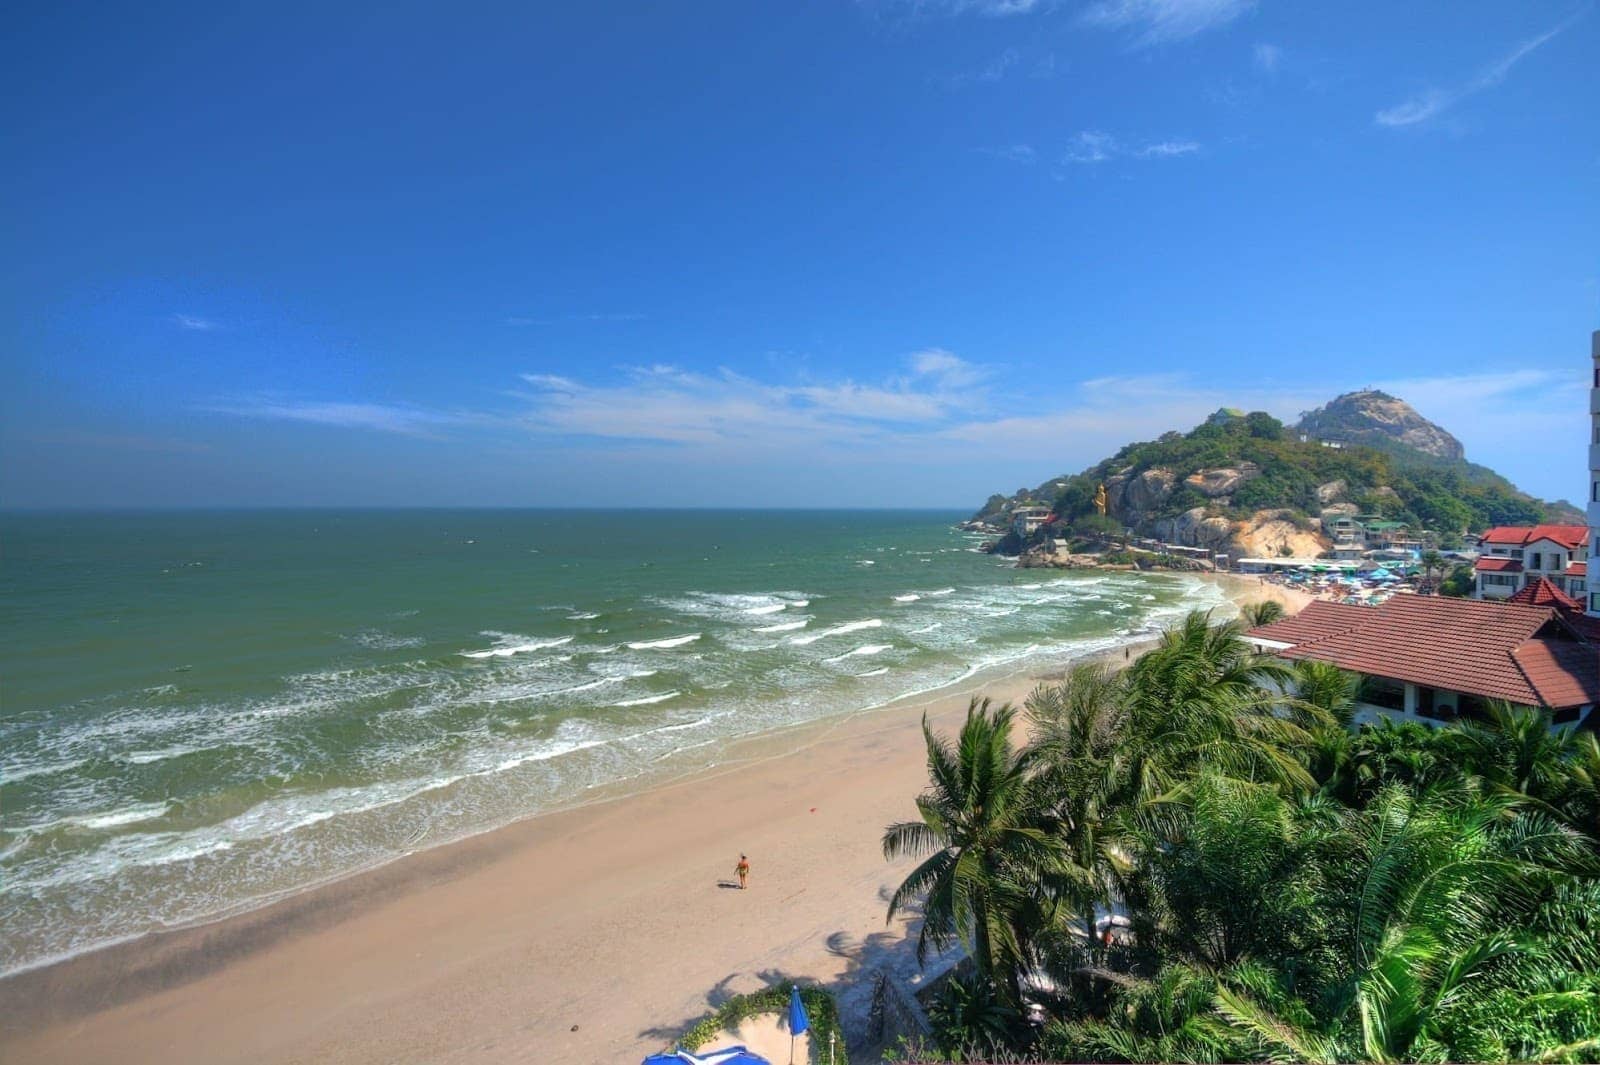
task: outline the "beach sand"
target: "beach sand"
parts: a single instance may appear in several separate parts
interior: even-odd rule
[[[727,997],[788,977],[827,985],[850,1004],[864,1002],[877,965],[914,972],[914,948],[902,920],[885,924],[885,900],[913,863],[884,861],[879,842],[885,825],[909,817],[926,775],[920,711],[941,731],[956,727],[972,693],[1022,701],[1039,678],[1016,677],[943,693],[938,698],[747,740],[721,767],[656,789],[539,817],[411,856],[235,917],[131,941],[0,982],[0,1060],[20,1062],[539,1062],[543,1064],[639,1061]],[[1273,597],[1297,610],[1307,596],[1250,579],[1217,577],[1235,601]],[[753,864],[749,891],[728,888],[741,851]]]

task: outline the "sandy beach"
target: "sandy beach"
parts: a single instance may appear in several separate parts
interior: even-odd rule
[[[1021,701],[1040,679],[1020,675],[909,704],[745,741],[718,769],[651,790],[527,820],[487,834],[417,854],[236,917],[132,941],[0,982],[0,1059],[19,1062],[626,1062],[658,1049],[722,998],[787,977],[825,984],[846,999],[863,995],[877,965],[915,968],[903,922],[885,924],[885,897],[910,866],[885,862],[878,846],[884,825],[908,817],[925,777],[921,713],[941,729],[953,727],[973,693]],[[1306,596],[1253,580],[1219,577],[1236,602],[1272,597],[1297,610]],[[740,852],[751,856],[750,891],[729,887]]]

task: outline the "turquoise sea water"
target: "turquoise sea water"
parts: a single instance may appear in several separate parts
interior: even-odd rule
[[[714,763],[730,739],[852,711],[1005,671],[1060,663],[1221,599],[1213,587],[1180,576],[1022,571],[974,551],[976,540],[951,528],[960,515],[922,512],[281,511],[0,516],[0,630],[4,636],[0,737],[0,972],[17,970],[127,936],[237,910],[328,878],[583,798],[595,785],[650,780]]]

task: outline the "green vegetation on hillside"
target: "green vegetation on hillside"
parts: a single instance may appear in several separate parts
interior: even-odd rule
[[[921,905],[924,941],[964,945],[970,970],[947,983],[933,1009],[937,1047],[909,1048],[916,1061],[1600,1061],[1600,746],[1592,732],[1552,732],[1548,712],[1494,706],[1486,720],[1432,728],[1414,724],[1351,727],[1358,679],[1322,662],[1289,667],[1255,653],[1235,622],[1215,626],[1196,612],[1121,675],[1087,664],[1027,700],[1028,742],[1017,747],[1011,707],[975,702],[954,741],[925,728],[929,776],[914,819],[886,830],[884,854],[919,858],[890,903],[890,912]]]
[[[1375,514],[1450,535],[1500,524],[1523,524],[1549,520],[1550,509],[1484,467],[1412,452],[1408,455],[1362,446],[1334,448],[1303,440],[1268,414],[1255,412],[1241,417],[1213,418],[1186,434],[1168,433],[1158,440],[1127,445],[1110,458],[1077,475],[1055,479],[1031,495],[1052,500],[1054,510],[1070,524],[1095,514],[1095,488],[1117,473],[1133,477],[1153,468],[1171,469],[1179,481],[1169,496],[1143,515],[1145,522],[1172,517],[1199,506],[1231,518],[1245,518],[1260,509],[1289,509],[1311,516],[1323,509],[1317,497],[1317,486],[1340,480],[1347,486],[1340,500],[1355,504],[1363,514]],[[1244,482],[1229,498],[1212,500],[1182,480],[1203,469],[1239,468],[1243,463],[1255,463],[1260,473]],[[1002,502],[993,496],[980,515],[996,513]]]

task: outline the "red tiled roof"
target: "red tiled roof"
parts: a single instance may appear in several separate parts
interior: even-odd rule
[[[1587,565],[1586,560],[1577,560],[1568,564],[1566,572],[1569,577],[1586,577],[1586,571]]]
[[[1507,602],[1538,606],[1554,606],[1564,610],[1582,613],[1583,606],[1569,596],[1550,580],[1542,576],[1534,579],[1506,599]]]
[[[1480,557],[1475,564],[1475,572],[1497,572],[1501,571],[1514,572],[1522,572],[1523,564],[1520,560],[1508,558],[1490,557]]]
[[[1248,636],[1294,644],[1280,653],[1284,658],[1324,660],[1354,672],[1524,704],[1565,707],[1600,701],[1600,650],[1576,637],[1577,626],[1556,607],[1401,594],[1376,607],[1346,607],[1339,611],[1319,610],[1303,623],[1305,636],[1292,640],[1291,618],[1252,631]],[[1314,607],[1335,605],[1312,603],[1301,615],[1311,614]]]
[[[1596,649],[1581,642],[1535,639],[1523,644],[1511,653],[1512,659],[1547,706],[1554,707],[1575,706],[1600,701],[1600,679],[1596,667]]]
[[[1547,524],[1528,527],[1506,526],[1492,528],[1482,535],[1481,542],[1514,545],[1525,545],[1540,540],[1549,540],[1571,549],[1580,548],[1588,542],[1588,526]]]
[[[1358,625],[1370,612],[1370,608],[1320,600],[1313,600],[1297,613],[1247,632],[1247,638],[1297,645],[1346,631]]]

